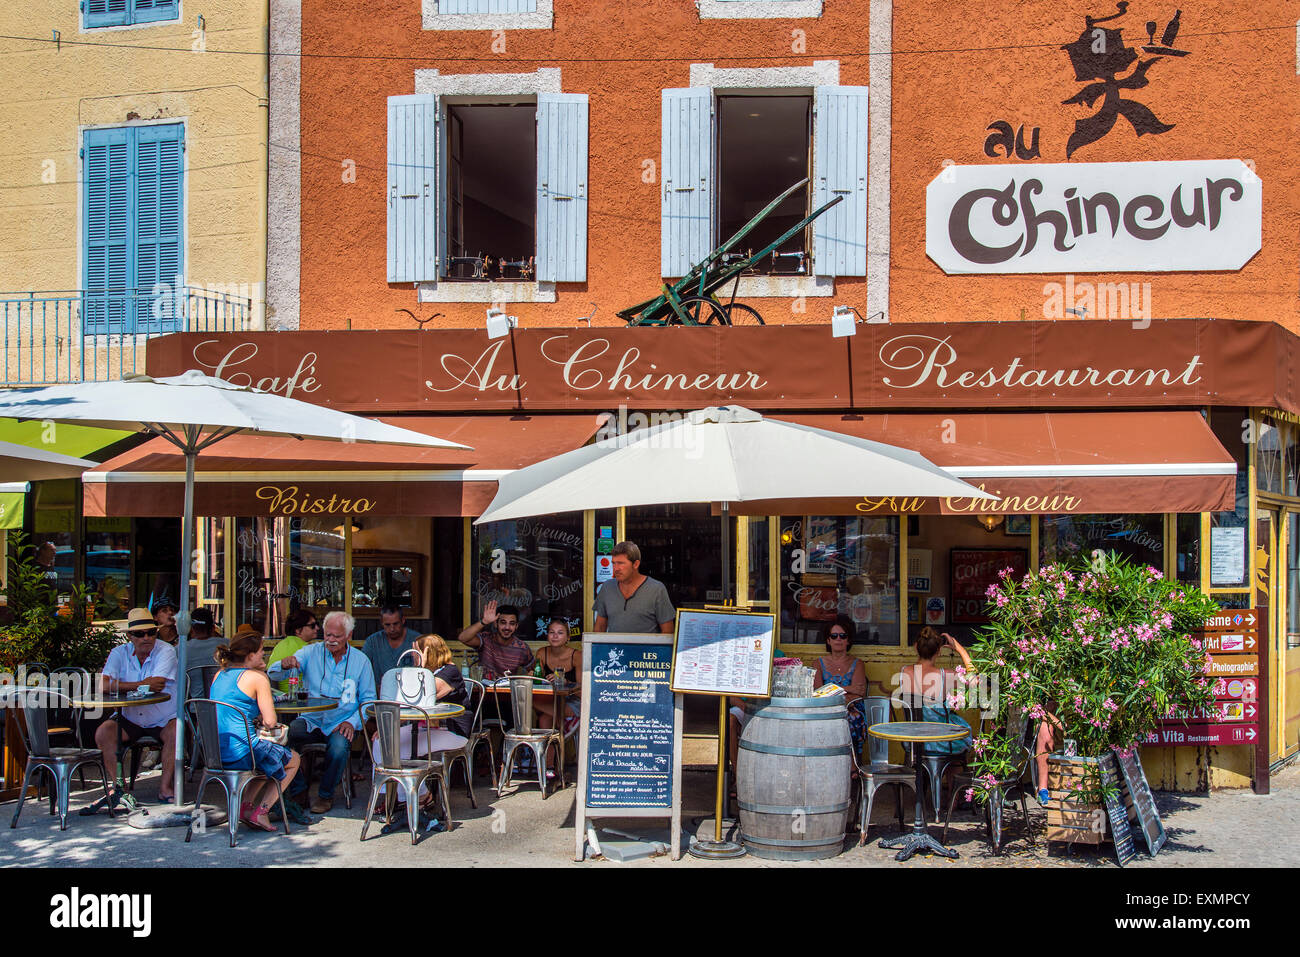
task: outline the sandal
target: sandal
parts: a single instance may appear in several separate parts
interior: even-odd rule
[[[102,809],[107,806],[111,814],[123,801],[123,791],[115,786],[106,796],[99,799],[92,804],[79,810],[78,815],[83,816],[94,816]]]
[[[243,822],[251,828],[274,833],[276,830],[275,826],[270,823],[268,815],[269,808],[265,805],[258,805],[253,814],[246,818],[243,818]]]

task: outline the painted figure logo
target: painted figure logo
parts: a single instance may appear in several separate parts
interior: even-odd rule
[[[1181,10],[1177,10],[1163,32],[1160,43],[1155,42],[1156,21],[1147,21],[1146,28],[1150,42],[1141,48],[1143,52],[1152,54],[1151,59],[1139,60],[1137,51],[1123,43],[1122,29],[1101,28],[1096,25],[1125,16],[1129,3],[1123,0],[1117,4],[1118,13],[1102,18],[1085,17],[1086,26],[1077,40],[1061,47],[1069,56],[1077,81],[1088,84],[1062,104],[1081,104],[1091,108],[1099,98],[1103,101],[1095,115],[1076,121],[1074,132],[1068,137],[1066,152],[1067,159],[1079,149],[1101,139],[1110,132],[1121,114],[1127,119],[1138,135],[1165,133],[1174,127],[1159,120],[1149,108],[1137,101],[1123,98],[1121,91],[1142,89],[1150,84],[1146,74],[1159,58],[1167,56],[1185,57],[1188,51],[1174,49],[1172,45],[1179,31]],[[1133,71],[1123,78],[1119,75],[1131,67]]]
[[[593,677],[597,679],[621,677],[628,669],[622,661],[623,652],[616,649],[610,649],[606,659],[595,666],[592,671]]]

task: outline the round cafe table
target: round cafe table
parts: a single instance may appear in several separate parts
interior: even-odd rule
[[[301,715],[307,713],[320,712],[332,710],[338,707],[340,699],[322,696],[318,697],[313,696],[302,700],[294,699],[279,701],[273,701],[273,706],[277,714]]]
[[[163,692],[156,692],[145,696],[130,697],[129,695],[120,693],[111,694],[70,696],[70,702],[73,708],[85,711],[100,709],[108,711],[164,703],[170,700],[171,696]],[[125,784],[122,774],[121,759],[124,749],[119,739],[114,772],[114,783],[121,786],[122,793],[121,806],[130,811],[135,810],[136,802],[134,796],[125,790]],[[93,815],[107,804],[107,798],[102,798],[78,813],[84,816]]]
[[[533,692],[534,696],[551,697],[556,701],[554,719],[561,730],[560,745],[560,760],[564,762],[566,755],[566,742],[563,731],[567,699],[580,693],[582,687],[580,682],[558,681],[547,679],[549,687],[544,687],[540,684],[535,684]],[[483,682],[486,694],[510,696],[510,689],[507,678],[503,678],[490,682]],[[500,716],[500,702],[497,698],[498,715]]]
[[[413,707],[403,707],[399,717],[402,722],[408,722],[429,720],[438,721],[459,716],[465,713],[466,709],[458,704],[447,702],[440,702],[429,708],[420,709]],[[418,733],[412,733],[411,738],[411,759],[417,758]]]
[[[923,802],[924,798],[923,765],[919,758],[918,749],[913,748],[913,761],[916,770],[914,823],[912,833],[893,839],[882,839],[879,846],[885,849],[897,849],[896,860],[905,861],[919,851],[927,851],[949,858],[959,857],[958,852],[941,844],[926,831]],[[952,741],[963,738],[970,734],[970,729],[946,723],[906,721],[877,723],[868,727],[868,734],[879,739],[904,743],[918,744]]]

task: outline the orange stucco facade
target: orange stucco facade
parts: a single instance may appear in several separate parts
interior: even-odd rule
[[[595,324],[621,324],[614,311],[657,294],[660,278],[660,182],[646,182],[646,160],[660,164],[660,90],[690,86],[691,63],[728,68],[810,66],[816,61],[838,60],[840,85],[870,85],[868,0],[826,0],[820,17],[795,19],[702,19],[690,0],[629,4],[604,0],[555,0],[553,29],[516,29],[495,37],[487,31],[423,30],[419,0],[307,0],[302,4],[300,329],[411,328],[406,308],[422,316],[442,312],[433,327],[481,326],[482,303],[417,304],[412,284],[388,284],[385,269],[386,98],[414,92],[417,68],[452,73],[530,73],[541,67],[559,67],[563,92],[588,94],[590,106],[588,263],[586,283],[559,283],[554,302],[511,304],[522,326],[572,326],[598,303]],[[925,253],[925,188],[945,163],[1001,165],[1010,177],[1027,165],[1066,162],[1066,143],[1075,122],[1098,108],[1061,102],[1083,89],[1062,46],[1080,37],[1086,12],[1097,19],[1115,14],[1114,5],[975,0],[961,4],[907,0],[893,4],[889,209],[886,219],[873,212],[872,228],[889,229],[888,309],[890,322],[1044,319],[1045,285],[1062,275],[947,276]],[[1144,87],[1126,92],[1172,129],[1139,137],[1123,116],[1103,138],[1073,152],[1070,163],[1242,159],[1263,179],[1262,250],[1238,271],[1100,274],[1081,278],[1150,285],[1149,304],[1153,317],[1229,317],[1278,322],[1299,332],[1300,193],[1294,152],[1300,103],[1295,24],[1300,4],[1274,1],[1247,7],[1223,1],[1182,6],[1176,46],[1187,54],[1155,57]],[[833,299],[761,300],[767,322],[828,322],[831,302],[866,308],[868,278],[836,278]],[[989,125],[1000,120],[1038,134],[1039,156],[1029,161],[984,154]],[[1146,20],[1157,21],[1157,41],[1174,11],[1173,5],[1141,0],[1122,19],[1101,26],[1122,29],[1124,44],[1146,45]],[[872,127],[885,122],[873,102]]]

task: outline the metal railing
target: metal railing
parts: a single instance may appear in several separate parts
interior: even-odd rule
[[[252,300],[194,287],[180,286],[149,289],[116,289],[104,291],[64,290],[12,293],[0,292],[0,340],[3,349],[0,372],[5,386],[45,385],[87,381],[106,381],[145,371],[145,347],[148,339],[175,332],[241,332],[250,329]]]

